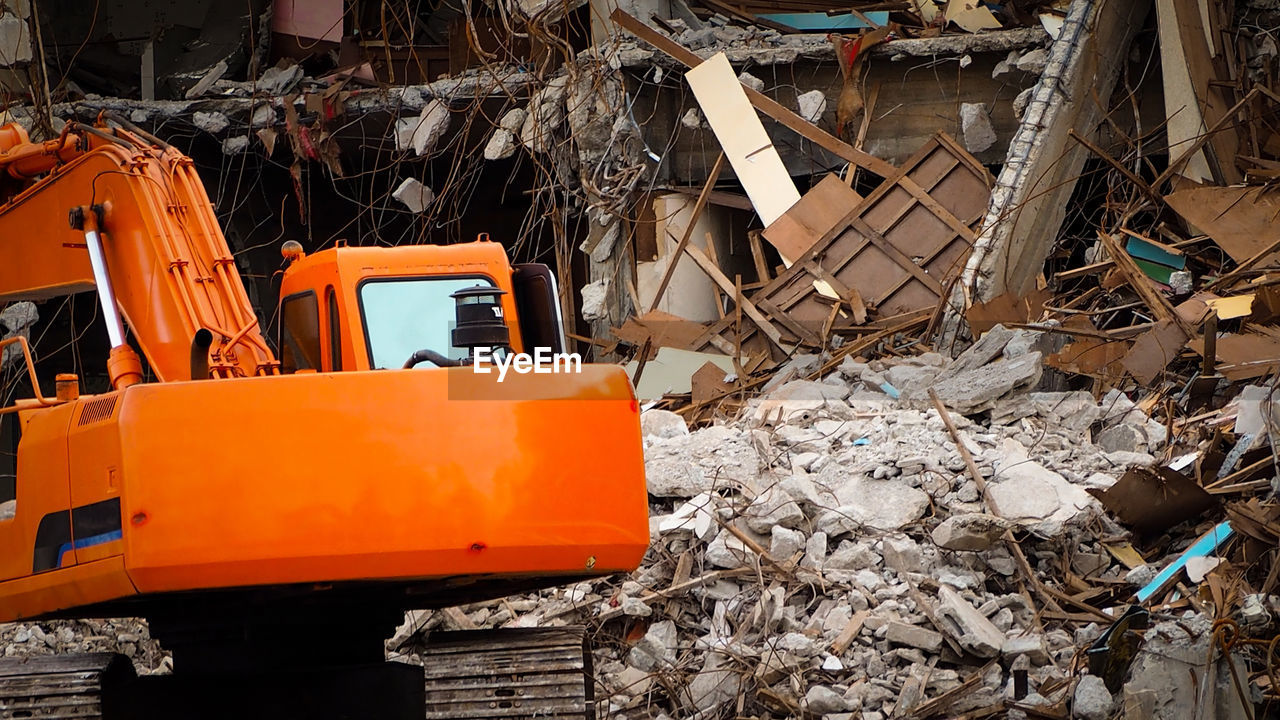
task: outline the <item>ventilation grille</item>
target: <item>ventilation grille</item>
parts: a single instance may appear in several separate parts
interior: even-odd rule
[[[78,425],[82,426],[106,420],[112,416],[116,406],[118,394],[112,395],[90,401],[84,404],[79,417]]]

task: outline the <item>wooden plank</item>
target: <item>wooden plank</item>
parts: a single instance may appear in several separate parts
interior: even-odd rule
[[[735,286],[705,254],[694,245],[687,245],[684,250],[713,281],[730,296],[736,297]],[[769,320],[749,299],[743,298],[743,310],[757,325],[778,347],[786,352],[794,350],[782,341],[781,334]]]
[[[763,230],[762,234],[778,251],[787,265],[804,255],[826,232],[839,224],[847,213],[862,201],[862,196],[847,186],[835,174],[828,174],[785,213]]]
[[[1121,248],[1115,238],[1103,231],[1098,232],[1104,246],[1119,270],[1126,276],[1127,282],[1159,320],[1176,319],[1172,306],[1167,299],[1153,287],[1150,280],[1138,267],[1130,255]]]
[[[897,171],[893,165],[877,157],[856,149],[832,135],[823,131],[797,114],[753,89],[744,87],[748,99],[754,107],[795,132],[827,150],[856,165],[885,178],[892,176]],[[610,13],[610,18],[617,24],[688,67],[694,67],[703,62],[702,58],[645,25],[634,17],[619,8]]]
[[[752,110],[742,86],[724,53],[718,53],[684,74],[709,124],[719,140],[724,152],[765,226],[769,226],[800,200],[800,195],[757,115]]]

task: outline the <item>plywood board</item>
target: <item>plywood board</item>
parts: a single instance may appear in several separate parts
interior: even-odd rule
[[[1280,239],[1280,194],[1247,187],[1202,187],[1174,192],[1164,198],[1170,207],[1196,230],[1208,234],[1236,263],[1242,263]],[[1257,269],[1280,264],[1280,253],[1273,253],[1253,266]]]
[[[742,87],[726,56],[721,52],[684,74],[709,124],[716,135],[738,178],[765,226],[771,225],[800,199],[800,195]]]
[[[862,199],[858,193],[848,186],[834,174],[828,174],[816,185],[801,197],[799,201],[773,223],[764,229],[763,235],[778,251],[787,265],[805,253],[826,233],[842,221],[847,213],[859,204]]]
[[[843,301],[855,291],[865,305],[876,308],[874,318],[887,318],[937,307],[948,279],[958,273],[973,243],[971,228],[981,217],[987,205],[991,178],[983,166],[949,137],[940,133],[917,152],[895,176],[886,180],[784,272],[749,298],[782,330],[785,341],[812,347],[824,343],[831,324],[833,301],[814,290],[815,281],[826,281]],[[708,335],[732,331],[725,320],[709,328]],[[849,313],[834,320],[834,329],[849,327],[852,317]]]

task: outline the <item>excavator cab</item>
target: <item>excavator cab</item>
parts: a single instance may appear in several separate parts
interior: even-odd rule
[[[544,264],[510,264],[502,246],[483,235],[473,242],[450,245],[419,245],[390,248],[337,246],[307,256],[296,242],[288,242],[281,250],[288,264],[281,285],[279,345],[283,372],[391,369],[403,367],[414,353],[427,349],[450,361],[461,362],[469,356],[469,348],[455,343],[455,334],[465,303],[476,300],[473,288],[494,289],[496,316],[505,325],[509,352],[532,354],[539,347],[553,354],[565,352],[566,344],[555,276]]]

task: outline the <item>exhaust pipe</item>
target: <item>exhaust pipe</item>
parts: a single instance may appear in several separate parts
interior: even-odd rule
[[[213,341],[213,333],[207,329],[201,328],[195,332],[192,342],[190,358],[191,380],[197,380],[208,379],[210,374],[209,351]]]

